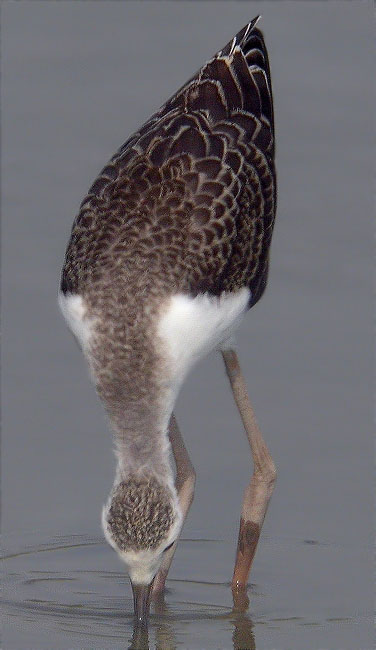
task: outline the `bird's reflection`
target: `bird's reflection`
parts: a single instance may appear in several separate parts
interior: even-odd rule
[[[248,615],[244,612],[240,612],[234,608],[231,616],[231,620],[234,625],[234,629],[232,637],[234,650],[256,650],[255,638],[253,631],[254,624]]]
[[[218,616],[215,618],[229,620],[234,627],[232,636],[233,650],[256,650],[256,644],[253,630],[254,624],[248,613],[249,599],[245,590],[233,595],[234,606],[231,612],[227,614]]]
[[[169,609],[165,601],[163,594],[154,600],[154,611],[157,616],[158,614],[158,621],[156,625],[156,650],[176,650],[177,646],[173,626],[167,616]]]
[[[169,609],[165,602],[164,595],[161,595],[153,600],[153,607],[156,618],[155,622],[151,623],[155,631],[156,643],[155,650],[176,650],[177,646],[172,623],[168,618]],[[132,642],[128,650],[150,650],[149,639],[147,628],[142,628],[135,626],[133,631]]]
[[[149,650],[149,642],[148,629],[143,626],[141,627],[135,624],[133,631],[132,640],[131,644],[127,650]]]
[[[254,625],[247,611],[250,602],[245,592],[237,596],[234,600],[234,606],[231,612],[210,617],[210,621],[219,620],[227,620],[234,626],[232,637],[233,650],[256,650],[256,643],[253,629]],[[165,601],[163,595],[153,601],[155,617],[149,622],[155,634],[155,650],[177,650],[178,644],[176,637],[177,630],[173,628],[180,623],[173,620],[169,614],[170,610]],[[148,632],[147,629],[135,627],[133,631],[132,642],[128,650],[152,650],[150,645]]]

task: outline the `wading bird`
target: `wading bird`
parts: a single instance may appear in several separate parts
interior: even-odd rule
[[[221,350],[235,400],[248,437],[254,461],[254,474],[244,496],[233,582],[233,594],[245,592],[248,575],[277,473],[257,425],[232,341],[232,334],[245,312],[261,298],[267,282],[269,252],[276,206],[272,93],[267,51],[256,19],[249,23],[155,114],[116,153],[97,178],[80,206],[67,248],[59,296],[60,306],[88,361],[92,378],[114,432],[117,467],[112,491],[103,510],[102,523],[106,539],[127,566],[133,589],[136,620],[141,624],[147,621],[151,592],[162,593],[183,523],[193,498],[195,473],[172,412],[182,382],[196,361],[215,348]],[[171,450],[176,464],[176,479],[170,457]]]

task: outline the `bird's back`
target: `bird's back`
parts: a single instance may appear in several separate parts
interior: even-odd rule
[[[267,278],[269,249],[275,213],[276,193],[274,162],[274,135],[272,94],[267,53],[261,32],[255,27],[255,20],[244,28],[223,50],[218,53],[121,147],[95,181],[81,205],[73,226],[62,275],[62,292],[83,295],[95,309],[110,298],[125,307],[133,297],[180,293],[195,296],[202,293],[217,295],[248,286],[251,292],[250,305],[255,304],[264,291]]]

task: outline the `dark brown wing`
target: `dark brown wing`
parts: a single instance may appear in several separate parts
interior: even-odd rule
[[[269,248],[275,211],[274,135],[272,93],[267,55],[261,32],[254,26],[257,19],[248,25],[186,84],[117,152],[90,189],[73,227],[62,280],[62,291],[83,291],[88,282],[103,281],[124,283],[132,277],[142,278],[143,285],[164,284],[171,289],[186,291],[194,295],[203,290],[215,294],[249,285],[252,293],[251,305],[260,298],[266,285]]]

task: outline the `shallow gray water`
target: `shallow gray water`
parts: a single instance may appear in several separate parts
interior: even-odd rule
[[[245,613],[232,608],[229,582],[212,581],[213,567],[219,566],[228,553],[228,543],[218,540],[182,538],[177,559],[177,576],[170,581],[164,604],[156,604],[152,610],[149,633],[150,648],[169,650],[176,648],[229,648],[242,649],[295,647],[302,649],[316,647],[367,648],[367,627],[372,626],[371,614],[360,607],[355,611],[352,603],[357,580],[348,594],[346,587],[348,567],[356,574],[363,571],[367,561],[367,549],[338,546],[313,540],[272,539],[267,537],[262,542],[270,561],[274,561],[273,572],[265,568],[263,585],[252,583],[249,589],[250,611]],[[28,537],[18,551],[14,539],[7,540],[12,549],[5,559],[4,610],[14,630],[13,641],[38,643],[38,648],[51,648],[51,637],[59,647],[82,647],[130,648],[132,640],[133,601],[127,578],[115,558],[110,557],[102,539],[76,535],[52,538],[42,544]],[[289,586],[287,591],[281,567],[291,566]],[[314,573],[315,563],[323,573],[318,580]],[[302,574],[309,583],[309,589],[299,581]]]
[[[191,373],[178,399],[177,415],[198,474],[197,492],[171,572],[165,610],[152,615],[149,647],[201,649],[257,648],[263,650],[367,650],[374,647],[371,608],[373,586],[372,533],[372,348],[371,293],[373,151],[372,58],[372,3],[363,2],[237,2],[20,2],[2,4],[3,266],[3,529],[6,541],[3,649],[26,650],[130,647],[132,633],[130,588],[117,558],[100,537],[100,509],[110,489],[114,467],[110,434],[88,378],[84,363],[55,306],[59,272],[73,217],[91,181],[119,145],[218,48],[259,12],[269,49],[274,87],[278,145],[279,207],[272,251],[269,287],[261,303],[247,316],[239,331],[239,353],[259,421],[280,473],[251,575],[250,606],[246,615],[232,612],[230,587],[241,498],[251,470],[250,456],[218,356],[212,355]]]

